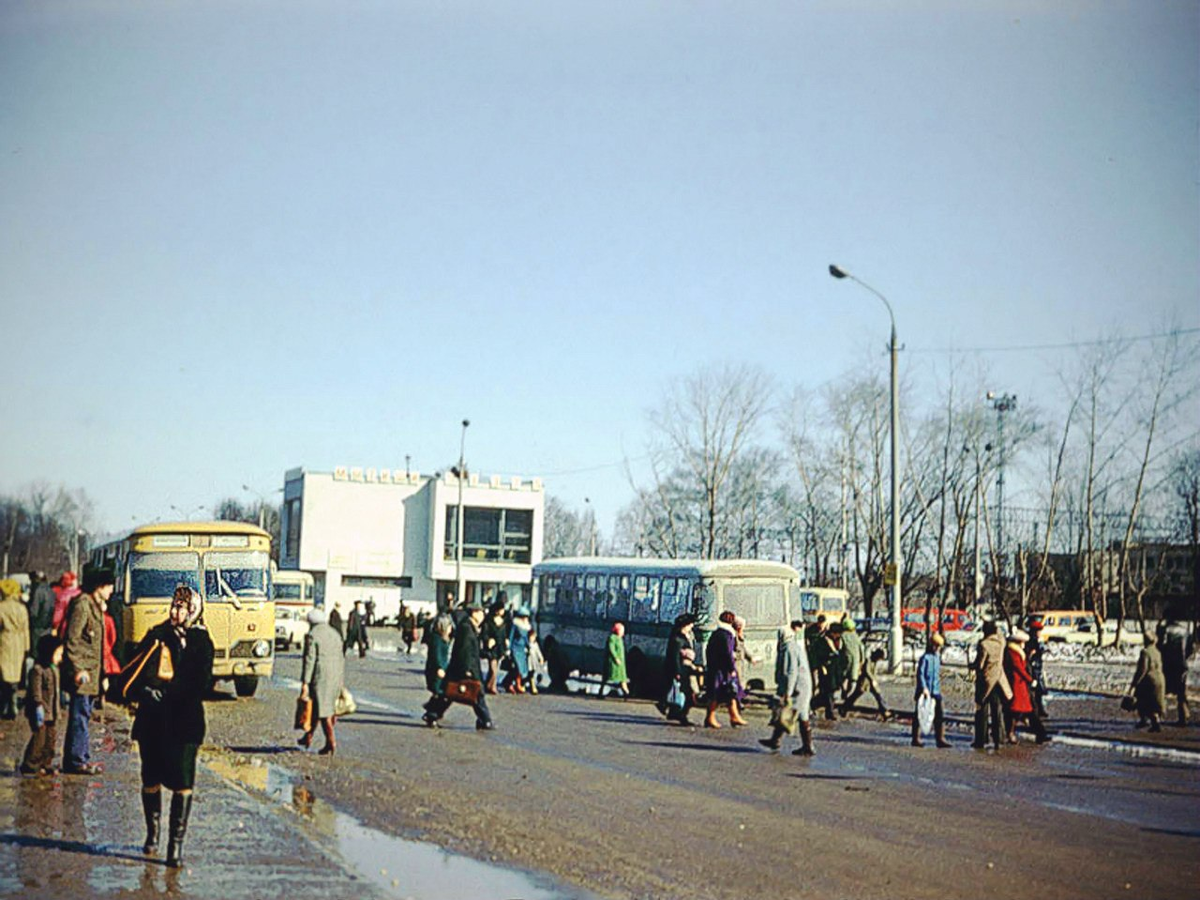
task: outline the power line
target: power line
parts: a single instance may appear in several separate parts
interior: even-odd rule
[[[989,353],[1020,352],[1061,349],[1139,342],[1200,333],[1200,327],[1173,330],[1160,333],[1132,336],[1047,344],[977,347],[910,348],[909,353]]]

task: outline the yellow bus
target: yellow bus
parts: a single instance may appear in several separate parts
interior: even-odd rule
[[[125,537],[93,549],[90,556],[91,565],[112,567],[116,582],[110,608],[118,629],[117,656],[123,664],[149,629],[167,618],[170,601],[176,586],[183,583],[202,593],[205,601],[204,621],[214,645],[214,679],[232,681],[238,696],[247,697],[256,693],[260,678],[272,675],[274,656],[274,606],[271,596],[270,559],[270,535],[263,529],[243,522],[204,522],[159,523],[138,528]]]

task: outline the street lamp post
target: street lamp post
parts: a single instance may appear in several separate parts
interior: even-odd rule
[[[596,556],[596,533],[594,512],[592,508],[590,498],[585,497],[584,501],[587,512],[587,517],[589,556]]]
[[[258,526],[265,529],[265,516],[266,496],[263,494],[253,489],[248,484],[242,484],[243,491],[256,495],[259,499],[258,518]]]
[[[889,648],[889,669],[894,673],[900,670],[903,642],[901,619],[901,572],[898,473],[898,439],[899,417],[898,386],[898,351],[897,332],[894,314],[890,303],[882,293],[832,263],[829,267],[829,274],[836,279],[849,279],[855,282],[879,298],[888,310],[891,326],[889,350],[890,356],[890,405],[891,409],[890,466],[891,563],[884,581],[891,580],[891,622]]]
[[[460,455],[458,467],[454,470],[458,481],[458,488],[456,526],[455,574],[457,602],[461,605],[466,603],[464,578],[462,569],[463,553],[464,527],[463,487],[467,474],[465,459],[465,435],[470,423],[468,419],[463,419],[460,443]]]

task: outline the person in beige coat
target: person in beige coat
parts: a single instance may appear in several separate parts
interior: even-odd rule
[[[16,719],[16,691],[22,679],[25,659],[30,647],[29,617],[27,609],[21,599],[21,588],[14,579],[5,579],[0,582],[0,719],[11,720]]]
[[[1165,680],[1161,654],[1157,646],[1156,636],[1147,632],[1143,638],[1144,643],[1130,688],[1130,693],[1135,697],[1136,707],[1139,717],[1139,728],[1149,722],[1151,732],[1161,732],[1160,721],[1165,709]]]
[[[1003,703],[1012,698],[1012,690],[1003,668],[1005,645],[995,622],[989,620],[983,624],[982,635],[972,667],[975,673],[975,733],[972,748],[984,749],[989,728],[994,748],[998,750],[1001,744]]]

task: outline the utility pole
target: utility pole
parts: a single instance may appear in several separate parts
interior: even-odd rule
[[[996,588],[1000,589],[1005,576],[1006,566],[1004,538],[1004,497],[1006,450],[1004,431],[1005,414],[1015,409],[1017,405],[1016,395],[1004,394],[998,397],[992,392],[988,392],[987,397],[996,411],[998,423],[998,445],[997,505],[996,522],[997,546],[997,557]]]

